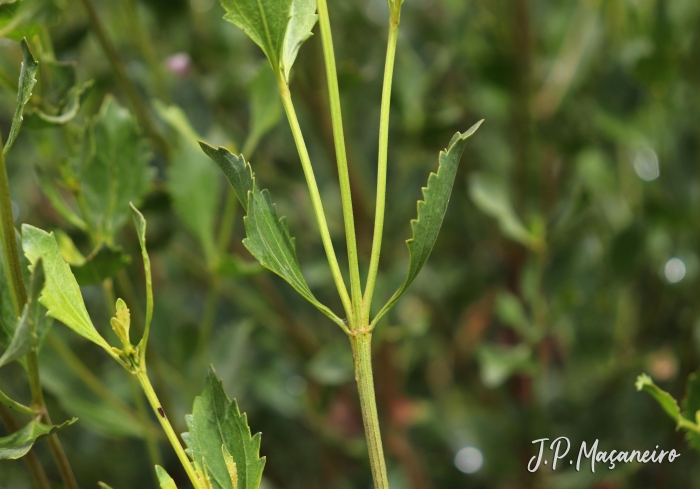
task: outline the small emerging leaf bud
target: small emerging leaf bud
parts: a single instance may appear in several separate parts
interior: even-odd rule
[[[115,333],[121,341],[126,351],[130,351],[132,349],[129,335],[130,323],[130,312],[124,301],[120,297],[116,302],[116,317],[111,318],[110,323]]]

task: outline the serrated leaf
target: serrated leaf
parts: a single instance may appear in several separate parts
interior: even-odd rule
[[[94,134],[95,152],[82,169],[80,180],[80,185],[95,227],[96,241],[104,240],[111,245],[115,235],[129,215],[128,207],[130,202],[138,203],[145,194],[148,189],[152,173],[148,166],[150,154],[145,141],[141,136],[135,119],[127,109],[119,105],[112,97],[107,96],[94,123]]]
[[[283,109],[278,92],[278,88],[273,75],[269,70],[262,66],[251,81],[248,90],[250,95],[251,107],[250,127],[247,139],[243,147],[243,153],[249,156],[253,153],[262,137],[276,126],[279,122],[282,116]]]
[[[46,282],[39,301],[48,311],[47,315],[59,320],[82,336],[97,344],[113,355],[110,346],[100,335],[95,328],[86,310],[79,286],[68,265],[62,256],[53,233],[49,233],[24,223],[22,229],[22,243],[25,255],[33,266],[40,257],[45,270]]]
[[[20,128],[22,124],[24,107],[31,96],[33,88],[37,80],[35,78],[38,67],[38,63],[33,56],[27,43],[26,39],[22,39],[21,46],[23,57],[20,74],[18,88],[17,101],[9,135],[3,151],[6,155],[14,143],[19,133]]]
[[[161,466],[157,465],[155,467],[156,473],[159,483],[161,489],[177,489],[176,485],[174,481],[165,470]]]
[[[31,448],[38,438],[48,435],[59,429],[74,423],[77,419],[74,418],[59,425],[50,426],[34,420],[29,423],[23,428],[8,436],[0,438],[0,460],[13,459],[18,459],[24,456]]]
[[[434,246],[446,212],[459,163],[468,140],[481,126],[483,119],[463,133],[457,132],[451,140],[446,150],[440,152],[438,172],[430,174],[427,186],[422,189],[424,200],[417,202],[417,219],[410,221],[413,233],[412,238],[406,241],[410,256],[407,276],[403,284],[382,308],[372,322],[375,326],[381,319],[391,309],[417,276],[425,264]]]
[[[470,196],[475,205],[484,213],[497,220],[501,232],[507,237],[528,247],[533,247],[536,243],[535,237],[530,233],[514,210],[506,187],[503,182],[492,176],[476,173],[470,177],[469,188]]]
[[[646,374],[642,374],[638,376],[635,385],[637,390],[640,391],[644,390],[656,399],[656,400],[667,414],[678,424],[681,418],[681,413],[677,401],[668,393],[664,391],[654,384],[653,380]]]
[[[178,139],[169,169],[169,188],[175,212],[188,229],[197,237],[204,251],[207,263],[216,262],[215,228],[217,211],[220,201],[220,175],[198,148],[197,141],[198,137],[184,113],[179,107],[156,104],[156,109],[161,118],[167,122],[177,133]]]
[[[268,191],[259,189],[250,165],[242,155],[236,156],[224,147],[214,148],[200,141],[202,149],[222,170],[229,181],[246,212],[244,222],[247,236],[243,243],[253,256],[264,266],[284,279],[301,295],[337,324],[343,324],[341,320],[327,307],[319,302],[312,293],[303,275],[297,258],[294,240],[290,234],[284,217],[280,218]]]
[[[288,82],[290,71],[302,43],[312,35],[312,29],[317,20],[315,0],[221,0],[222,5],[226,11],[225,19],[243,29],[254,42],[259,45],[269,60],[274,72]]]
[[[201,466],[205,466],[214,489],[231,489],[230,462],[227,466],[222,445],[235,462],[239,489],[259,489],[266,457],[259,457],[259,452],[261,437],[260,432],[252,437],[247,422],[247,416],[239,411],[236,400],[230,400],[224,391],[222,383],[211,368],[202,395],[194,399],[193,414],[186,417],[189,432],[182,434],[195,463]]]

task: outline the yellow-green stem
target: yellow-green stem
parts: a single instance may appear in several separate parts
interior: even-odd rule
[[[364,296],[362,315],[362,323],[366,324],[369,320],[370,311],[377,275],[381,250],[385,211],[388,146],[390,107],[394,67],[400,17],[400,3],[390,11],[390,23],[384,74],[380,115],[377,186],[374,229],[371,256]]]
[[[150,422],[148,412],[138,385],[134,378],[130,378],[130,386],[137,411],[144,425],[144,431],[143,433],[148,454],[152,466],[158,465],[162,466],[163,462],[156,437],[150,432],[149,427]],[[157,478],[154,472],[152,472],[155,481],[157,484]]]
[[[317,6],[328,85],[332,125],[338,171],[347,246],[353,314],[355,321],[350,324],[351,328],[358,328],[362,310],[362,291],[359,266],[350,182],[344,136],[341,107],[334,50],[328,9],[326,0],[317,0]]]
[[[372,333],[365,329],[350,337],[354,360],[355,374],[359,395],[363,420],[369,455],[370,463],[374,485],[374,489],[389,489],[386,465],[383,450],[376,404],[371,358],[371,343]]]
[[[193,466],[185,451],[179,438],[174,431],[152,386],[144,368],[143,367],[135,374],[149,402],[165,433],[188,476],[195,489],[203,489],[200,485]]]
[[[299,154],[310,195],[312,205],[332,274],[347,316],[351,323],[353,315],[352,305],[335,253],[323,208],[321,199],[308,152],[292,101],[290,91],[285,81],[279,78],[278,85],[285,110]]]

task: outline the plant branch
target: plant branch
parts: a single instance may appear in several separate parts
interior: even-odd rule
[[[369,453],[370,463],[374,485],[374,489],[389,489],[388,479],[378,419],[371,360],[371,339],[373,334],[365,329],[350,337],[355,369],[355,374],[359,395],[365,433]]]
[[[314,212],[333,277],[347,316],[352,318],[352,305],[337,259],[333,246],[321,199],[308,152],[292,101],[290,91],[286,83],[279,77],[278,82],[279,90],[299,154],[309,191]]]
[[[120,57],[116,48],[109,37],[105,28],[99,17],[97,10],[92,0],[81,0],[85,8],[91,26],[102,48],[105,53],[118,81],[130,102],[136,116],[146,132],[163,154],[167,156],[170,152],[169,146],[161,134],[156,128],[155,124],[146,105],[139,94],[136,87],[129,78],[127,74],[126,69]]]
[[[384,74],[380,115],[377,186],[374,229],[371,256],[363,303],[362,318],[363,324],[368,324],[370,311],[377,275],[382,242],[385,211],[389,127],[391,95],[392,89],[393,75],[400,17],[401,0],[396,0],[391,6],[390,23]]]
[[[195,489],[203,489],[200,484],[193,465],[185,452],[181,442],[179,438],[173,429],[151,384],[146,372],[145,367],[142,366],[135,374],[153,410],[186,472]]]
[[[340,98],[334,50],[328,9],[326,0],[317,0],[317,8],[319,19],[329,94],[332,124],[338,171],[346,237],[350,277],[353,313],[355,321],[351,321],[351,329],[359,329],[362,309],[362,293],[352,201],[350,182],[344,136]]]

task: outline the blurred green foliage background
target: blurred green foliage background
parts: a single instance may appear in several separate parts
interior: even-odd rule
[[[375,333],[375,367],[380,417],[394,489],[501,488],[700,488],[697,456],[650,396],[635,391],[634,378],[643,371],[676,397],[682,398],[686,379],[700,365],[700,260],[700,2],[695,0],[406,0],[403,10],[391,120],[386,230],[376,306],[402,282],[407,262],[405,241],[428,175],[453,133],[487,119],[466,149],[440,238],[424,272]],[[112,153],[143,173],[144,188],[131,190],[148,220],[156,306],[151,341],[150,374],[177,431],[186,431],[184,417],[202,388],[207,363],[212,363],[262,439],[266,488],[369,488],[371,481],[349,348],[342,332],[280,280],[258,269],[241,243],[244,233],[239,208],[231,220],[225,217],[225,178],[194,144],[196,137],[246,153],[262,185],[269,188],[297,240],[298,256],[313,292],[340,311],[295,149],[259,48],[222,18],[223,10],[215,0],[94,0],[98,15],[145,109],[138,133],[122,135]],[[100,238],[132,258],[107,284],[134,309],[143,309],[143,276],[135,231],[119,219],[96,239],[56,210],[57,198],[73,207],[70,195],[78,184],[73,171],[88,151],[101,152],[99,108],[114,96],[112,110],[134,110],[133,100],[101,45],[81,0],[19,0],[0,4],[0,54],[0,130],[7,136],[14,107],[21,54],[17,39],[26,36],[41,68],[31,105],[33,109],[7,162],[17,222],[62,231],[86,257]],[[42,379],[54,422],[78,416],[80,420],[59,433],[82,488],[104,481],[116,489],[157,487],[127,374],[97,348],[60,325],[53,325],[40,353]],[[360,253],[367,266],[371,242],[380,94],[388,15],[384,0],[330,1],[351,170]],[[301,48],[291,85],[340,258],[344,240],[320,36],[315,36]],[[628,464],[590,469],[527,472],[535,438],[568,436],[576,453],[581,441],[599,441],[601,450],[675,449],[683,455],[672,464]],[[99,330],[112,340],[102,286],[86,285],[82,290]],[[26,375],[17,363],[2,370],[0,389],[18,399],[28,398]],[[20,460],[0,465],[0,488],[31,487]],[[170,447],[161,442],[162,463],[184,488],[186,479]],[[78,99],[79,114],[63,125],[43,124],[40,114],[59,117]],[[59,479],[44,441],[36,449],[53,481]],[[233,222],[233,239],[216,242],[227,222]],[[51,60],[76,62],[74,70]]]

